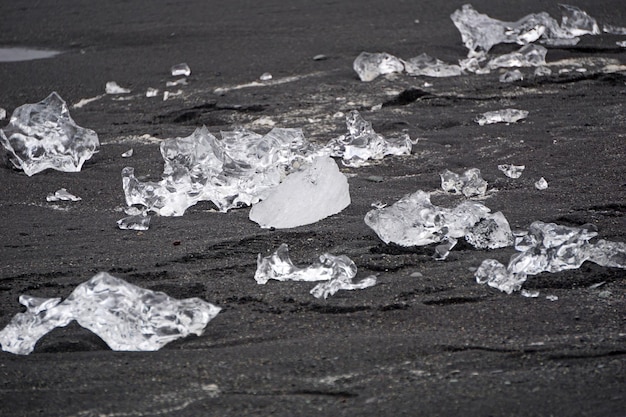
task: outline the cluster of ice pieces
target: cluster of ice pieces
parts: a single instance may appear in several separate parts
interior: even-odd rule
[[[347,134],[331,140],[326,146],[332,156],[342,158],[343,164],[350,167],[360,167],[368,164],[370,160],[379,160],[389,155],[410,155],[413,146],[418,141],[412,141],[408,134],[403,134],[396,137],[385,138],[373,130],[371,122],[364,120],[358,111],[354,110],[346,115]]]
[[[591,244],[589,240],[597,235],[592,226],[578,228],[537,221],[531,224],[528,233],[516,238],[515,249],[520,252],[512,256],[507,267],[493,259],[485,259],[475,273],[476,282],[486,284],[509,294],[520,289],[528,275],[534,275],[544,272],[555,272],[571,269],[577,269],[587,260],[603,266],[626,269],[626,243],[601,240]]]
[[[529,113],[528,111],[509,108],[495,111],[486,112],[478,116],[475,120],[478,124],[482,126],[487,124],[504,123],[514,123],[527,117]]]
[[[67,172],[76,172],[80,171],[85,161],[91,158],[93,154],[99,150],[99,142],[97,134],[92,130],[78,126],[71,117],[66,102],[54,91],[45,99],[39,103],[23,105],[15,109],[7,126],[0,131],[0,142],[9,154],[9,159],[14,166],[30,176],[49,168]]]
[[[337,256],[327,253],[320,256],[318,261],[314,262],[311,266],[304,268],[299,268],[294,265],[289,256],[287,244],[282,243],[272,255],[265,257],[258,255],[257,266],[255,274],[255,279],[258,284],[265,284],[271,279],[282,281],[324,281],[313,288],[310,293],[317,298],[326,298],[333,295],[340,290],[351,290],[367,288],[376,285],[376,277],[371,275],[354,284],[353,279],[356,275],[357,268],[353,261],[344,255]]]
[[[448,64],[427,54],[423,53],[406,61],[387,53],[376,53],[362,52],[353,63],[353,68],[361,80],[367,82],[372,81],[381,75],[404,72],[412,76],[447,77],[461,75],[461,66]]]
[[[322,219],[340,212],[351,203],[347,177],[340,172],[334,160],[327,156],[320,156],[315,159],[312,164],[301,171],[292,173],[262,201],[254,205],[250,211],[249,218],[264,228],[289,228],[314,223]]]
[[[491,249],[509,246],[513,243],[513,236],[507,220],[501,212],[491,214],[489,208],[477,202],[465,201],[452,209],[439,207],[432,204],[429,193],[420,190],[412,194],[407,195],[392,205],[378,209],[370,210],[365,217],[365,223],[376,232],[380,239],[387,243],[393,243],[403,246],[422,246],[434,243],[442,243],[456,242],[452,239],[464,237],[468,243],[479,249]]]
[[[461,194],[467,197],[484,197],[486,193],[488,185],[487,181],[483,179],[480,170],[477,168],[472,168],[467,170],[461,175],[455,173],[449,170],[446,170],[440,174],[441,180],[441,186],[444,191],[455,194]]]
[[[63,301],[59,298],[46,299],[22,295],[19,300],[28,310],[14,316],[10,323],[0,332],[0,343],[4,351],[24,355],[32,352],[38,340],[55,328],[67,326],[74,320],[103,339],[111,349],[126,351],[153,351],[176,339],[192,334],[201,335],[209,321],[215,317],[221,309],[198,298],[176,300],[161,292],[153,292],[133,285],[102,271],[89,280],[77,286],[70,296]]]

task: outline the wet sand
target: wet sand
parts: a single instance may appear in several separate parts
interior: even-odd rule
[[[162,2],[66,2],[62,5],[4,5],[0,46],[46,47],[67,52],[52,59],[0,64],[0,105],[10,114],[19,104],[34,103],[56,90],[70,105],[103,94],[107,80],[133,90],[128,96],[106,96],[70,112],[76,122],[97,132],[103,147],[77,174],[47,170],[32,177],[0,165],[2,223],[0,253],[0,328],[21,310],[17,296],[67,297],[76,286],[103,270],[145,288],[163,291],[176,298],[200,297],[223,308],[201,336],[175,341],[157,352],[112,352],[98,337],[74,324],[46,335],[29,357],[0,352],[0,415],[25,416],[253,415],[626,416],[626,309],[624,271],[586,263],[579,269],[531,277],[523,287],[541,292],[537,299],[507,294],[475,283],[472,270],[488,257],[506,262],[514,249],[483,251],[460,243],[443,263],[432,260],[433,247],[407,249],[383,244],[362,219],[375,200],[390,204],[409,192],[438,190],[441,171],[479,168],[493,191],[483,203],[494,211],[502,211],[514,229],[525,229],[535,220],[573,226],[593,223],[602,239],[626,242],[625,108],[626,74],[600,71],[611,59],[626,64],[626,50],[614,44],[624,36],[585,37],[577,47],[549,49],[547,62],[585,59],[587,70],[505,84],[498,82],[499,73],[438,79],[397,75],[362,84],[351,67],[360,51],[387,52],[406,59],[424,52],[451,63],[467,55],[449,15],[464,3],[355,2],[323,3],[265,1],[259,5],[237,0],[220,5],[195,0],[181,4]],[[124,203],[120,172],[127,165],[145,179],[159,180],[163,167],[157,144],[163,138],[188,135],[204,123],[213,134],[240,124],[263,134],[271,127],[302,127],[308,139],[322,144],[345,131],[345,121],[334,114],[357,108],[383,136],[405,131],[419,140],[410,156],[385,158],[381,163],[360,169],[340,168],[349,176],[352,204],[341,213],[312,225],[288,230],[265,230],[248,220],[249,208],[216,214],[209,203],[198,204],[178,218],[154,217],[150,229],[142,233],[117,230]],[[324,252],[349,255],[359,267],[358,277],[377,274],[379,285],[362,291],[341,292],[325,301],[310,296],[311,283],[272,282],[258,286],[253,279],[257,254],[268,254],[287,242],[294,263],[305,267]],[[478,11],[509,21],[543,10],[560,19],[557,4],[547,6],[535,0],[502,6],[494,1],[472,2]],[[144,97],[147,87],[164,89],[171,65],[186,61],[193,71],[180,95],[166,100]],[[620,1],[588,2],[574,3],[602,23],[626,26],[626,9]],[[509,107],[529,110],[529,118],[517,124],[480,126],[472,120],[483,112]],[[46,195],[62,187],[83,199],[75,203],[45,203]],[[502,162],[527,166],[521,178],[512,180],[496,169]],[[393,100],[409,87],[429,93],[411,102]],[[436,193],[433,203],[450,207],[462,200]],[[246,86],[270,71],[274,82],[263,86]],[[533,185],[542,176],[550,187],[540,192]],[[498,46],[495,52],[510,52],[515,46]],[[132,146],[132,158],[120,157]]]

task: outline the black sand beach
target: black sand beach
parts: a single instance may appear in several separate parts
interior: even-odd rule
[[[473,271],[486,257],[506,262],[514,249],[480,250],[460,243],[443,262],[432,260],[433,246],[409,249],[384,244],[362,220],[374,201],[391,204],[407,193],[440,190],[439,172],[479,167],[493,192],[483,203],[493,211],[502,211],[514,229],[526,229],[535,220],[571,226],[596,225],[600,239],[626,242],[626,69],[626,49],[615,45],[626,36],[608,35],[586,36],[574,47],[549,48],[547,62],[567,60],[550,76],[500,84],[499,73],[444,78],[411,77],[399,74],[362,83],[351,67],[360,51],[387,52],[406,59],[424,52],[453,64],[468,54],[449,15],[464,2],[388,1],[289,2],[113,1],[98,3],[79,1],[2,4],[0,45],[61,49],[62,55],[49,59],[0,64],[0,104],[9,114],[21,104],[36,103],[55,90],[70,104],[103,94],[107,80],[133,90],[124,100],[110,95],[69,111],[77,124],[97,131],[102,149],[77,174],[48,170],[31,177],[0,165],[0,329],[24,308],[16,302],[20,294],[64,298],[100,270],[176,298],[198,297],[224,308],[200,336],[181,339],[156,352],[113,352],[95,335],[75,324],[48,333],[28,357],[0,351],[0,416],[233,416],[238,415],[315,416],[626,416],[626,272],[586,262],[580,269],[531,276],[523,288],[540,291],[537,299],[505,294],[475,282]],[[273,121],[277,127],[301,127],[309,140],[322,143],[345,132],[345,120],[334,114],[356,109],[384,136],[404,131],[419,139],[410,156],[389,157],[371,167],[340,169],[349,176],[352,204],[341,213],[314,224],[287,230],[263,230],[248,219],[249,207],[216,214],[209,203],[199,203],[179,218],[154,217],[149,231],[119,231],[116,224],[125,205],[120,172],[127,165],[143,177],[158,181],[164,166],[157,146],[161,139],[187,136],[204,123],[213,134],[241,125],[264,134]],[[358,278],[376,273],[379,285],[362,291],[342,291],[324,301],[310,296],[311,283],[279,282],[257,285],[253,278],[257,254],[270,255],[282,243],[288,243],[293,262],[304,267],[325,252],[348,255],[359,268]],[[501,2],[473,1],[476,10],[509,22],[542,10],[560,20],[558,4],[533,1]],[[620,0],[574,2],[601,23],[626,27],[626,7]],[[186,61],[192,70],[187,85],[168,88],[182,93],[167,100],[144,97],[147,87],[164,89],[171,65]],[[481,113],[511,107],[530,111],[528,118],[518,123],[480,126],[472,120]],[[45,195],[63,187],[82,198],[81,202],[51,205]],[[506,178],[496,167],[504,162],[527,166],[520,179]],[[463,200],[459,197],[436,194],[432,202],[449,208]],[[411,87],[428,93],[414,100],[393,100]],[[269,71],[275,83],[245,87]],[[550,186],[541,192],[532,185],[543,176]],[[584,63],[588,71],[579,73],[571,63]],[[517,46],[499,45],[495,51],[510,52]],[[132,146],[133,158],[120,157]],[[571,72],[558,74],[559,68],[574,68]]]

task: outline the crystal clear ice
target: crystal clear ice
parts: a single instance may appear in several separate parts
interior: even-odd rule
[[[521,110],[517,109],[508,108],[506,109],[486,112],[478,116],[475,120],[478,124],[482,126],[487,124],[502,123],[514,123],[524,119],[528,116],[529,112],[525,110]]]
[[[467,197],[483,197],[486,193],[488,185],[487,181],[483,179],[480,170],[477,168],[472,168],[467,170],[461,175],[455,173],[449,170],[446,170],[440,174],[441,180],[441,186],[444,191],[455,194],[461,194]]]
[[[498,165],[498,169],[506,175],[507,177],[515,179],[521,177],[523,170],[524,172],[525,166],[523,165],[503,164],[499,164],[501,165]]]

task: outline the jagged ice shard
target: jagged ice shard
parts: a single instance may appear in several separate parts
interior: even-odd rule
[[[459,238],[464,237],[469,243],[478,248],[497,248],[509,246],[513,243],[513,236],[506,218],[499,212],[491,214],[490,209],[479,203],[471,201],[464,201],[454,208],[450,209],[436,206],[431,203],[429,193],[420,190],[412,194],[407,195],[392,205],[369,211],[365,217],[365,223],[376,232],[380,239],[387,243],[394,243],[404,247],[415,246],[422,246],[434,243],[446,242],[451,238]]]
[[[287,244],[283,243],[272,255],[265,257],[258,255],[255,279],[258,284],[265,284],[271,279],[282,281],[324,281],[313,288],[310,293],[317,298],[326,298],[341,290],[350,290],[367,288],[376,284],[376,276],[369,276],[356,283],[352,281],[357,272],[357,268],[353,261],[344,255],[336,256],[326,253],[320,256],[318,261],[306,268],[299,268],[294,265],[289,256]]]
[[[44,299],[24,295],[20,296],[20,303],[27,307],[27,311],[14,316],[10,323],[0,332],[0,343],[4,351],[24,355],[32,352],[38,340],[56,327],[65,327],[74,320],[103,339],[111,349],[126,351],[153,351],[176,339],[192,334],[201,335],[209,321],[215,317],[221,309],[198,298],[176,300],[161,292],[153,292],[133,285],[102,271],[89,280],[79,285],[65,301],[61,302],[60,298]]]
[[[514,123],[527,117],[529,112],[525,110],[514,109],[510,108],[494,111],[486,112],[478,116],[475,120],[475,122],[482,126],[487,124],[504,123]]]
[[[537,221],[531,224],[528,234],[516,238],[515,249],[520,252],[512,256],[507,267],[493,259],[485,259],[474,275],[478,283],[486,284],[509,294],[520,289],[528,275],[534,275],[544,272],[555,272],[571,269],[577,269],[587,260],[603,266],[626,269],[626,243],[601,240],[594,243],[588,241],[597,235],[592,226],[579,228],[562,226],[554,223],[545,223]]]
[[[436,58],[432,57],[425,53],[421,54],[404,62],[404,71],[409,75],[414,76],[442,77],[461,76],[462,71],[460,66],[448,64]]]
[[[85,161],[91,158],[94,153],[98,151],[100,145],[97,134],[92,130],[83,128],[77,125],[71,117],[66,102],[54,91],[45,99],[39,103],[23,105],[15,109],[7,126],[0,131],[0,142],[9,154],[9,159],[14,166],[30,176],[49,168],[67,172],[76,172],[80,171]]]
[[[158,182],[141,182],[135,177],[133,168],[127,167],[122,172],[123,186],[128,206],[137,204],[164,216],[182,216],[186,209],[200,201],[212,201],[222,213],[234,208],[254,204],[267,197],[272,189],[278,185],[294,165],[298,165],[311,159],[313,154],[311,146],[305,139],[300,129],[286,129],[274,128],[264,136],[242,128],[228,132],[222,132],[222,140],[218,140],[203,126],[188,137],[164,140],[161,145],[161,151],[165,164],[162,180]]]
[[[357,110],[353,110],[346,115],[346,122],[348,133],[332,140],[326,146],[332,156],[342,158],[344,165],[351,167],[358,167],[368,165],[368,160],[379,160],[388,155],[410,155],[414,143],[406,133],[396,137],[385,138],[374,131],[371,122],[364,120]]]
[[[300,171],[289,174],[281,184],[274,188],[267,198],[253,206],[248,217],[264,228],[290,228],[314,223],[322,219],[340,212],[351,203],[347,178],[339,170],[334,160],[327,156],[320,156],[315,159],[312,164]]]
[[[440,174],[441,180],[441,186],[444,191],[455,194],[461,194],[467,197],[481,197],[486,194],[488,183],[482,178],[480,170],[477,168],[472,168],[467,170],[461,175],[455,173],[449,170],[446,170]]]
[[[362,52],[355,60],[353,63],[353,68],[361,80],[367,82],[372,81],[380,75],[401,72],[404,70],[404,65],[401,60],[394,56],[387,53],[376,53]]]

